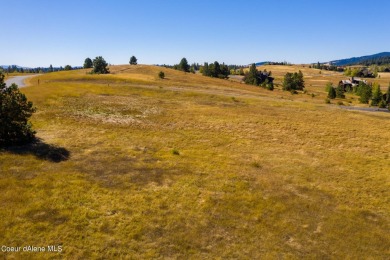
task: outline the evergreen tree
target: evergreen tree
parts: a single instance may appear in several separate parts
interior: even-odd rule
[[[368,104],[370,99],[371,99],[372,93],[372,91],[371,86],[368,85],[362,82],[360,82],[358,86],[355,89],[355,93],[359,96],[360,96],[359,100],[361,103]]]
[[[207,62],[205,62],[203,68],[202,75],[206,76],[210,76],[211,75],[210,73],[209,66]]]
[[[376,106],[380,103],[383,98],[383,95],[380,88],[380,85],[379,85],[375,83],[374,83],[373,87],[372,96],[371,104],[372,106]]]
[[[54,70],[52,64],[50,64],[48,71],[49,72],[53,72]]]
[[[137,58],[135,56],[131,56],[129,63],[131,65],[137,65]]]
[[[333,99],[336,98],[336,92],[335,88],[331,86],[328,91],[328,97],[329,99]]]
[[[244,81],[246,84],[255,85],[259,85],[258,76],[258,71],[255,64],[253,63],[250,68],[248,74],[247,73],[244,79]]]
[[[67,70],[72,70],[72,67],[70,65],[66,65],[64,68],[64,70],[69,71]]]
[[[0,72],[0,145],[5,145],[20,144],[32,141],[36,132],[32,130],[31,124],[28,120],[36,110],[33,106],[32,102],[28,101],[25,95],[19,91],[17,84],[12,84],[11,86],[7,87],[4,81],[4,75]]]
[[[178,66],[179,70],[186,72],[189,72],[189,69],[190,67],[186,58],[182,58]]]
[[[165,73],[162,71],[160,71],[158,75],[160,77],[158,78],[164,79],[165,77]]]
[[[284,77],[283,84],[283,90],[294,92],[297,90],[302,90],[304,89],[304,85],[303,74],[300,70],[298,73],[286,73]]]
[[[340,86],[337,86],[336,91],[335,89],[336,97],[339,98],[345,98],[344,89],[342,85],[338,85]]]
[[[385,99],[386,104],[390,104],[390,82],[386,93],[386,101]],[[390,109],[390,106],[389,107]]]
[[[93,67],[93,63],[91,59],[89,57],[85,59],[84,63],[83,68],[88,69],[86,68],[91,68]]]
[[[102,56],[97,56],[93,61],[93,68],[92,73],[101,74],[107,74],[109,73],[109,69],[107,68],[108,64],[107,63]]]

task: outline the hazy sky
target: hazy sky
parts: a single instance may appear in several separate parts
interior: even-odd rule
[[[110,64],[127,64],[131,55],[135,55],[141,64],[177,64],[183,56],[190,62],[218,61],[232,64],[247,64],[260,61],[288,61],[294,63],[306,63],[331,60],[371,54],[390,50],[390,0],[336,0],[275,0],[271,1],[253,0],[234,1],[210,0],[167,0],[107,1],[91,0],[43,1],[19,0],[15,1],[0,1],[1,19],[0,64],[14,64],[33,67],[38,66],[49,66],[82,65],[86,57],[103,56]]]

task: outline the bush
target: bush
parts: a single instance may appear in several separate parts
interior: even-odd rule
[[[330,82],[329,82],[326,84],[325,91],[328,93],[331,88],[333,88],[333,84]]]
[[[336,91],[334,87],[330,87],[330,89],[328,91],[328,97],[329,99],[333,99],[336,98]]]
[[[386,108],[386,103],[383,99],[378,103],[378,107],[381,108]]]
[[[326,104],[330,104],[331,102],[329,98],[326,98],[325,101]]]
[[[28,120],[36,110],[33,106],[32,102],[28,101],[25,95],[20,92],[17,85],[13,84],[8,88],[4,82],[4,75],[0,72],[0,145],[6,145],[21,144],[31,142],[35,136],[35,131],[32,130],[32,127]]]
[[[180,153],[177,149],[173,149],[172,152],[173,155],[180,155]]]
[[[160,71],[158,75],[160,77],[158,78],[164,79],[165,77],[165,73],[162,71]]]
[[[336,97],[339,98],[345,98],[344,91],[344,90],[343,86],[339,85],[336,89],[335,91],[336,93]]]

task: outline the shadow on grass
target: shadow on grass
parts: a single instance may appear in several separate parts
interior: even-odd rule
[[[68,160],[70,157],[70,152],[66,149],[62,147],[57,146],[48,144],[42,141],[42,140],[38,138],[28,144],[2,147],[1,146],[0,152],[6,152],[19,155],[27,155],[31,154],[39,159],[57,163]]]

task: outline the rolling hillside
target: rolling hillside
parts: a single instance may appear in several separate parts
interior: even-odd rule
[[[390,143],[390,113],[349,111],[332,104],[325,104],[325,83],[338,81],[343,76],[336,72],[326,72],[301,66],[263,66],[258,68],[272,71],[277,87],[272,91],[227,80],[206,77],[159,67],[136,65],[110,66],[110,75],[89,75],[87,70],[67,71],[44,74],[29,80],[30,87],[21,89],[38,109],[31,120],[40,142],[30,145],[0,149],[0,206],[0,244],[12,246],[35,246],[62,245],[62,253],[8,252],[6,258],[39,259],[147,259],[156,258],[179,259],[303,259],[354,259],[363,258],[386,259],[389,253],[390,197],[389,165]],[[307,92],[294,95],[281,90],[280,82],[285,73],[300,70],[304,72]],[[356,96],[349,95],[341,102],[358,106]],[[167,75],[164,80],[158,78],[159,70]]]

